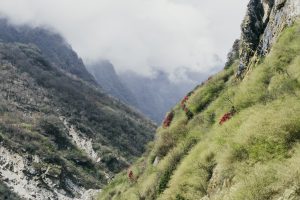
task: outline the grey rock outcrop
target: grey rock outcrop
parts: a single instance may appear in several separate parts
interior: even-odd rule
[[[41,172],[35,171],[34,165],[40,164],[41,162],[39,157],[35,155],[25,155],[21,156],[1,146],[0,149],[0,171],[1,179],[4,179],[6,184],[16,192],[21,198],[26,199],[32,199],[41,200],[48,199],[71,200],[82,199],[83,197],[90,200],[95,193],[101,190],[87,190],[70,180],[68,178],[66,182],[68,188],[74,192],[76,196],[72,198],[66,195],[65,191],[59,188],[60,177],[54,174],[50,171],[60,170],[58,169],[54,169],[58,166],[49,166]]]
[[[278,36],[286,26],[290,25],[296,20],[300,13],[300,0],[251,0],[248,5],[247,13],[241,26],[242,32],[241,36],[240,57],[241,61],[246,65],[249,65],[251,59],[254,55],[261,56],[266,55],[269,51]]]

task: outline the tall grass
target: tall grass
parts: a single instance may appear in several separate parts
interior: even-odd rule
[[[162,159],[156,167],[152,165],[153,159],[149,159],[146,168],[136,184],[130,185],[124,176],[115,180],[114,184],[105,189],[98,199],[106,199],[109,192],[122,192],[123,196],[112,195],[113,199],[138,199],[187,200],[200,199],[204,197],[212,200],[217,199],[240,200],[245,199],[254,200],[287,198],[300,199],[300,83],[300,24],[295,24],[294,26],[286,29],[274,46],[270,54],[259,62],[247,75],[242,82],[234,78],[234,69],[238,66],[236,62],[212,78],[205,84],[197,88],[186,105],[195,113],[195,117],[190,121],[185,120],[179,106],[175,107],[175,117],[171,127],[166,130],[158,129],[158,138],[150,154],[152,158],[159,155]],[[222,115],[230,110],[231,106],[235,106],[237,113],[227,122],[222,126],[217,123]],[[196,145],[182,145],[192,140],[196,140]]]

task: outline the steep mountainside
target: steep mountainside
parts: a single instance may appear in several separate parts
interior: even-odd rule
[[[82,79],[91,83],[95,83],[95,81],[92,76],[92,75],[88,73],[81,59],[79,59],[77,55],[59,34],[54,33],[42,28],[33,28],[26,26],[14,26],[10,25],[6,19],[0,19],[0,42],[16,42],[28,44],[33,44],[37,46],[41,51],[43,55],[52,65],[72,74]]]
[[[156,140],[152,143],[146,155],[140,158],[129,170],[118,175],[111,184],[99,194],[99,199],[123,199],[131,200],[140,199],[151,200],[156,199],[169,200],[263,200],[267,199],[282,200],[293,200],[300,199],[300,178],[299,173],[300,157],[300,22],[298,18],[300,14],[300,0],[250,0],[245,19],[242,24],[242,33],[240,41],[235,42],[233,50],[229,55],[229,60],[224,70],[220,72],[200,85],[173,108],[163,124],[157,131]]]
[[[121,80],[115,71],[114,66],[108,61],[100,61],[98,62],[87,66],[87,68],[91,74],[95,77],[95,79],[97,82],[106,92],[128,104],[138,108],[138,104],[136,99],[133,94]]]
[[[81,61],[71,49],[57,41],[57,35],[50,39],[51,34],[46,31],[35,32],[39,29],[25,31],[26,38],[33,38],[28,41],[24,39],[17,39],[23,35],[21,27],[15,39],[9,34],[0,36],[0,98],[0,199],[19,199],[19,197],[27,199],[84,199],[93,194],[113,177],[115,173],[126,167],[135,158],[143,153],[146,145],[153,137],[154,125],[139,114],[120,102],[106,95],[96,84],[84,67]],[[42,47],[41,41],[46,42],[49,47],[48,51]],[[66,52],[65,58],[62,52]],[[6,36],[12,37],[8,40]]]

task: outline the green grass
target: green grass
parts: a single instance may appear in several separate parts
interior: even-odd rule
[[[200,199],[208,195],[210,200],[245,200],[279,199],[288,195],[295,199],[300,199],[300,77],[300,25],[296,24],[284,31],[268,56],[262,59],[248,73],[242,81],[234,78],[234,70],[239,62],[235,62],[224,70],[213,77],[204,85],[197,87],[187,103],[188,107],[195,113],[195,117],[188,122],[178,104],[174,109],[175,115],[174,120],[168,129],[159,128],[157,132],[157,139],[143,159],[143,171],[139,160],[133,167],[138,171],[142,171],[136,183],[132,184],[128,182],[125,174],[121,174],[106,188],[99,195],[99,199],[133,199],[189,200]],[[232,119],[221,126],[217,123],[224,113],[229,111],[233,104],[237,111]],[[157,166],[153,166],[153,159],[158,156],[162,159]],[[191,140],[195,142],[188,145]]]

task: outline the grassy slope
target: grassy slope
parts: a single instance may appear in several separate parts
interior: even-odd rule
[[[155,143],[149,145],[149,152],[132,167],[134,174],[139,176],[137,183],[130,183],[127,179],[125,171],[121,174],[99,195],[99,199],[166,199],[189,200],[200,199],[207,195],[211,199],[277,199],[281,197],[290,195],[296,199],[300,199],[300,75],[300,25],[298,24],[285,30],[268,56],[262,59],[252,68],[243,81],[235,80],[234,71],[237,67],[237,62],[228,68],[217,74],[204,85],[196,88],[188,103],[188,107],[197,113],[189,123],[179,105],[174,108],[175,116],[170,128],[166,129],[159,128],[157,132],[157,139]],[[231,120],[220,126],[218,122],[222,115],[230,110],[233,104],[238,112]],[[162,161],[156,166],[151,165],[156,156],[160,156]]]

